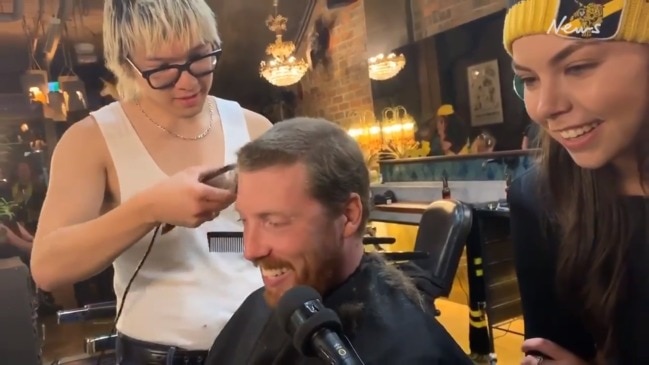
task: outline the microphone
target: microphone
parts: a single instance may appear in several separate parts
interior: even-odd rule
[[[310,357],[317,356],[330,365],[363,365],[362,361],[345,336],[341,338],[342,330],[342,325],[338,316],[333,310],[325,307],[322,303],[320,294],[313,288],[306,286],[297,286],[287,291],[280,299],[276,309],[276,316],[280,326],[293,340],[293,345],[303,356]]]

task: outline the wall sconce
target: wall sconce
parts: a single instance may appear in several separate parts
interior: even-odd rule
[[[386,149],[392,153],[397,158],[402,158],[407,157],[409,151],[417,148],[417,144],[415,138],[416,123],[413,117],[409,115],[405,107],[400,106],[385,108],[382,113],[384,118],[381,121],[381,128]]]
[[[352,111],[350,116],[356,117],[358,121],[352,128],[348,129],[348,134],[356,140],[363,151],[369,155],[377,154],[381,149],[383,145],[383,139],[381,127],[376,121],[374,115],[369,109],[360,114],[354,111]]]

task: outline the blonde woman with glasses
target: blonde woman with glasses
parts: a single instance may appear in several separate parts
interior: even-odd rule
[[[202,364],[213,340],[245,298],[262,284],[258,269],[244,259],[241,245],[225,245],[208,250],[207,232],[242,232],[242,227],[231,205],[235,197],[232,191],[199,182],[216,168],[236,162],[236,150],[271,127],[270,122],[258,114],[241,108],[238,103],[208,96],[222,52],[215,16],[204,0],[106,0],[103,24],[104,55],[107,66],[116,75],[119,100],[96,111],[69,129],[58,144],[52,162],[51,179],[35,239],[32,260],[33,275],[39,286],[47,290],[89,278],[112,264],[115,272],[114,284],[118,310],[118,364]],[[165,234],[157,231],[161,224],[179,226]]]

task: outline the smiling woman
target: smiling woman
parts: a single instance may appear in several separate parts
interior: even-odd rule
[[[533,35],[521,39],[514,44],[514,70],[524,84],[526,109],[531,118],[542,125],[552,139],[563,146],[578,166],[589,169],[597,169],[611,162],[620,166],[629,160],[628,147],[633,144],[644,121],[647,98],[641,90],[647,86],[638,82],[638,75],[646,74],[649,67],[647,46],[626,42],[595,42],[579,41],[544,35]]]
[[[639,313],[649,305],[649,281],[644,262],[649,259],[647,227],[649,222],[647,191],[649,179],[647,142],[649,134],[649,3],[643,0],[588,1],[564,0],[526,0],[511,2],[504,28],[504,43],[513,60],[513,67],[516,74],[515,89],[523,99],[529,116],[542,128],[542,153],[540,166],[513,183],[509,193],[512,233],[517,252],[516,263],[526,328],[525,364],[589,363],[597,356],[607,363],[634,364],[649,363],[649,356],[642,346],[649,333],[649,316]]]

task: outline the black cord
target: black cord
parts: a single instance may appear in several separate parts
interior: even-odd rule
[[[157,225],[154,230],[152,237],[146,251],[128,282],[121,299],[119,308],[117,312],[116,317],[114,321],[113,326],[109,334],[109,337],[114,335],[116,332],[116,326],[121,316],[123,309],[126,297],[131,287],[131,286],[149,255],[151,251],[157,235],[161,225]],[[96,365],[100,365],[105,353],[105,350],[101,350],[97,359]]]

